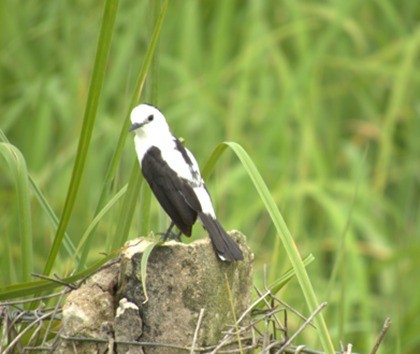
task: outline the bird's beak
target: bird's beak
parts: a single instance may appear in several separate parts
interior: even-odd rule
[[[140,123],[133,123],[130,128],[129,131],[130,132],[131,132],[141,127],[142,126],[144,125]]]

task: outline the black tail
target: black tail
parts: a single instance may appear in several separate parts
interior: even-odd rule
[[[224,261],[228,261],[243,260],[243,256],[242,252],[239,247],[236,243],[226,232],[218,221],[210,216],[204,213],[200,212],[198,215],[203,225],[209,234],[211,240],[214,248],[219,258]]]

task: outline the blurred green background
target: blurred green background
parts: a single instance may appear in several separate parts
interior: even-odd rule
[[[217,144],[223,141],[236,141],[247,150],[267,183],[303,255],[312,253],[317,259],[307,268],[319,300],[330,303],[324,313],[336,347],[340,341],[354,343],[353,350],[364,354],[372,347],[386,317],[391,317],[392,326],[379,353],[420,353],[420,232],[419,228],[420,130],[420,69],[420,8],[415,1],[246,1],[174,0],[169,2],[156,57],[158,77],[153,83],[157,93],[157,104],[166,116],[174,134],[185,139],[185,143],[203,166]],[[73,166],[83,118],[103,8],[103,3],[92,1],[25,1],[3,0],[1,4],[0,129],[22,154],[32,177],[57,215],[62,212]],[[85,171],[67,233],[76,246],[93,218],[108,167],[132,97],[137,73],[151,36],[152,7],[148,1],[126,1],[120,2],[108,66]],[[227,229],[239,229],[245,234],[255,255],[255,284],[262,287],[265,264],[269,283],[274,281],[290,267],[271,221],[243,168],[232,154],[225,154],[208,183],[219,218]],[[0,286],[22,281],[18,208],[15,181],[2,156],[0,162]],[[41,273],[56,230],[31,193],[31,222],[33,242],[33,271]],[[100,222],[93,236],[88,263],[100,258],[100,252],[109,252],[122,205],[118,202]],[[111,188],[114,193],[127,183],[135,157],[131,134],[127,140],[116,177]],[[292,282],[280,293],[283,299],[303,313],[306,309],[298,283]],[[162,231],[168,223],[156,202],[152,199],[152,229]],[[73,266],[67,254],[62,252],[52,271],[61,274]],[[130,238],[138,236],[140,213],[138,209],[130,231]],[[301,341],[311,343],[316,332],[307,330]],[[194,236],[203,236],[202,228],[196,226]]]

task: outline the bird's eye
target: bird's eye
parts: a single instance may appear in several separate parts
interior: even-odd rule
[[[148,119],[149,122],[153,121],[154,117],[153,115],[149,115],[147,119]]]

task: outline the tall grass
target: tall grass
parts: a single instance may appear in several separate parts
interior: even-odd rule
[[[323,312],[336,348],[339,340],[352,343],[358,352],[369,352],[386,316],[394,321],[381,353],[417,353],[420,349],[418,311],[420,307],[418,274],[420,245],[418,235],[420,130],[417,93],[420,89],[418,12],[415,2],[364,1],[331,2],[277,1],[170,1],[159,38],[156,85],[144,99],[156,101],[167,117],[175,135],[182,136],[203,167],[211,152],[222,141],[233,141],[244,147],[263,177],[302,254],[312,254],[316,257],[307,270],[319,300],[330,303]],[[99,66],[93,61],[104,9],[97,3],[50,2],[43,5],[4,0],[0,14],[1,43],[0,128],[5,134],[0,162],[0,253],[1,287],[26,281],[30,270],[41,273],[44,269],[63,275],[79,266],[79,270],[92,266],[107,253],[121,246],[124,239],[164,228],[161,211],[147,189],[139,185],[141,180],[131,139],[126,143],[127,114],[140,93],[141,71],[150,44],[156,9],[146,2],[133,1],[120,3],[113,28],[108,60]],[[244,231],[256,256],[255,284],[263,284],[263,265],[268,264],[270,283],[280,278],[291,265],[273,223],[241,164],[229,153],[217,162],[214,175],[207,182],[223,225]],[[74,196],[72,212],[64,211],[80,143],[89,99],[91,77],[96,69],[103,73],[103,86],[90,125],[91,139]],[[297,281],[291,281],[280,296],[307,315],[307,309]],[[55,261],[45,262],[57,236],[57,221],[67,246],[58,248]],[[316,345],[317,331],[306,330],[298,340]],[[15,178],[13,167],[26,165],[31,177]],[[123,221],[128,205],[134,216]],[[201,238],[202,232],[198,226],[193,233]],[[83,251],[73,258],[78,244]],[[127,182],[129,191],[123,196],[122,191]]]

